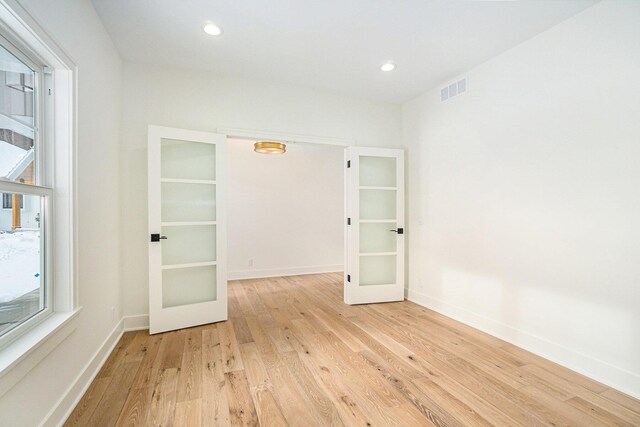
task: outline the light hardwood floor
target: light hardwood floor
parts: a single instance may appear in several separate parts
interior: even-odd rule
[[[490,426],[588,426],[613,425],[640,426],[640,402],[621,393],[500,340],[410,302],[349,306],[342,303],[342,276],[339,273],[229,282],[229,321],[149,337],[147,330],[125,334],[65,425],[100,426],[124,425],[139,426],[259,425],[266,426]]]

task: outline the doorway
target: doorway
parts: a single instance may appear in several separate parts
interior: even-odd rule
[[[344,190],[343,147],[298,143],[286,143],[286,153],[278,155],[261,154],[254,151],[254,141],[248,139],[228,138],[228,274],[230,280],[294,275],[343,271],[344,253]]]
[[[149,125],[149,276],[150,332],[155,333],[228,319],[227,283],[229,279],[258,278],[344,271],[344,303],[352,304],[398,301],[404,298],[404,155],[402,150],[346,146],[333,143],[289,143],[289,152],[273,155],[254,152],[253,145],[257,138],[232,138],[228,135]],[[229,179],[227,169],[233,169],[234,175]],[[230,212],[233,221],[229,227],[227,220]],[[227,246],[227,231],[232,239]],[[277,146],[283,143],[266,143]]]

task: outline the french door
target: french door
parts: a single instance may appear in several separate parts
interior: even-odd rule
[[[226,235],[225,201],[226,179],[226,139],[225,135],[165,127],[149,126],[148,135],[149,271],[150,334],[221,321],[227,319]]]
[[[346,212],[344,301],[348,304],[356,304],[398,301],[404,300],[404,150],[360,147],[350,147],[345,150],[345,159],[347,164],[345,184],[345,208]]]

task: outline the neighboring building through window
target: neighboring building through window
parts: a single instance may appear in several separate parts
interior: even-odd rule
[[[2,208],[5,209],[12,209],[13,205],[13,199],[16,198],[19,200],[20,208],[23,208],[23,199],[22,195],[16,194],[16,195],[9,193],[2,193]]]

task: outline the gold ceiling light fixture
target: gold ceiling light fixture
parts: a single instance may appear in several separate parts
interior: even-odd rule
[[[267,154],[284,154],[286,151],[286,146],[284,143],[267,141],[262,141],[254,143],[254,151],[258,153]]]

